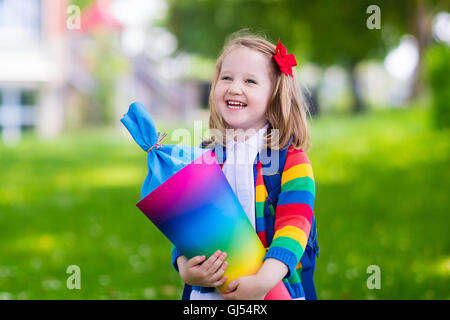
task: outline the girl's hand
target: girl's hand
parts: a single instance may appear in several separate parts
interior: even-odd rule
[[[227,253],[218,250],[205,261],[206,257],[204,256],[196,256],[188,260],[184,255],[177,258],[177,262],[180,275],[184,282],[190,285],[206,287],[216,287],[221,285],[226,281],[227,277],[223,275],[228,263],[224,261]]]
[[[266,295],[270,290],[271,288],[265,285],[264,284],[264,280],[257,275],[252,275],[250,276],[242,277],[235,280],[229,283],[227,290],[227,292],[222,294],[223,298],[227,300],[231,299],[236,300],[263,300]]]

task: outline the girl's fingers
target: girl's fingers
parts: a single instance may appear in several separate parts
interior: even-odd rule
[[[215,281],[221,278],[225,271],[225,270],[228,265],[228,263],[227,262],[223,262],[220,268],[214,273],[212,277],[213,281]]]
[[[221,254],[221,251],[219,250],[217,250],[214,254],[209,257],[202,265],[205,269],[205,270],[209,270],[212,265],[214,264]]]
[[[203,261],[204,261],[206,257],[204,256],[196,256],[192,258],[187,261],[187,266],[189,267],[193,267],[199,264]]]
[[[220,269],[223,264],[226,257],[226,253],[224,252],[220,254],[211,266],[207,269],[209,273],[215,273]]]
[[[225,293],[229,293],[233,291],[238,288],[239,283],[238,279],[237,279],[233,281],[228,284],[227,292]]]
[[[212,284],[212,287],[217,287],[222,285],[226,282],[227,278],[228,277],[224,276]]]

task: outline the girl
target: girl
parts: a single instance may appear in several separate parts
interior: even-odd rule
[[[305,101],[292,71],[292,67],[296,65],[295,56],[287,54],[286,49],[278,40],[277,46],[258,36],[236,33],[229,38],[217,61],[209,99],[211,139],[202,143],[202,147],[215,148],[216,156],[222,154],[226,157],[222,169],[267,251],[263,264],[257,274],[236,279],[229,284],[227,293],[222,294],[215,288],[227,281],[223,274],[227,266],[226,254],[218,251],[210,257],[198,256],[188,260],[177,249],[173,248],[173,263],[186,285],[183,299],[262,299],[279,281],[283,281],[293,299],[316,299],[312,279],[315,257],[318,251],[315,222],[313,212],[315,191],[314,180],[310,163],[305,153],[309,145],[309,135],[307,126]],[[271,166],[267,166],[264,155],[269,155]],[[276,163],[275,172],[268,172],[267,168],[273,168]]]

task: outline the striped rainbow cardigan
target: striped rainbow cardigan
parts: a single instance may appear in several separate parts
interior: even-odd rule
[[[287,265],[289,270],[283,281],[293,298],[300,298],[305,296],[301,281],[302,264],[300,260],[305,250],[310,232],[313,215],[315,194],[315,186],[312,168],[306,153],[302,149],[295,150],[291,144],[288,150],[284,167],[281,178],[281,190],[279,194],[276,209],[269,205],[270,214],[274,215],[274,226],[267,226],[264,211],[268,194],[263,178],[261,161],[257,162],[256,169],[256,231],[267,252],[264,260],[268,258],[274,258],[281,261]],[[267,239],[267,228],[273,228],[273,239]]]
[[[264,259],[273,258],[285,263],[289,270],[283,281],[290,293],[292,298],[301,298],[305,296],[302,284],[302,265],[300,261],[305,250],[310,232],[313,215],[315,192],[314,176],[310,162],[305,152],[300,149],[296,150],[290,144],[281,178],[281,187],[275,211],[271,203],[266,209],[268,194],[267,189],[264,183],[262,163],[260,159],[256,164],[255,191],[256,231],[267,252]],[[178,272],[176,260],[181,253],[177,248],[173,247],[172,254],[172,263]],[[268,220],[264,216],[264,212],[267,208],[272,216],[273,225],[266,225]],[[214,288],[197,287],[193,289],[203,292],[214,291]],[[267,234],[273,234],[273,238],[269,239]]]

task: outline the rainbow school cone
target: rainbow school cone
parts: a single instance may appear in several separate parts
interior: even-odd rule
[[[180,152],[171,153],[176,157],[175,161],[178,165],[185,160],[182,168],[177,167],[168,174],[156,173],[157,177],[167,177],[160,180],[159,185],[155,184],[151,187],[149,181],[155,174],[154,170],[165,167],[159,164],[149,162],[149,175],[144,183],[141,199],[136,205],[176,247],[188,258],[200,255],[211,256],[217,249],[227,253],[228,266],[225,272],[228,280],[218,289],[224,292],[230,282],[240,277],[255,274],[261,266],[266,252],[249,220],[216,160],[214,153],[210,150],[191,147],[181,148],[185,153],[180,157]],[[157,137],[156,132],[150,134],[153,138],[143,145],[139,143],[145,135],[145,130],[139,130],[138,134],[134,131],[140,127],[147,129],[154,127],[153,121],[142,105],[133,103],[122,121],[138,143],[146,151],[154,145]],[[286,288],[281,281],[265,298],[269,299],[291,299]],[[162,151],[167,155],[168,150],[160,150],[167,147],[178,147],[165,145],[147,153],[156,153],[155,157],[147,161],[159,161],[168,159],[157,155]]]

